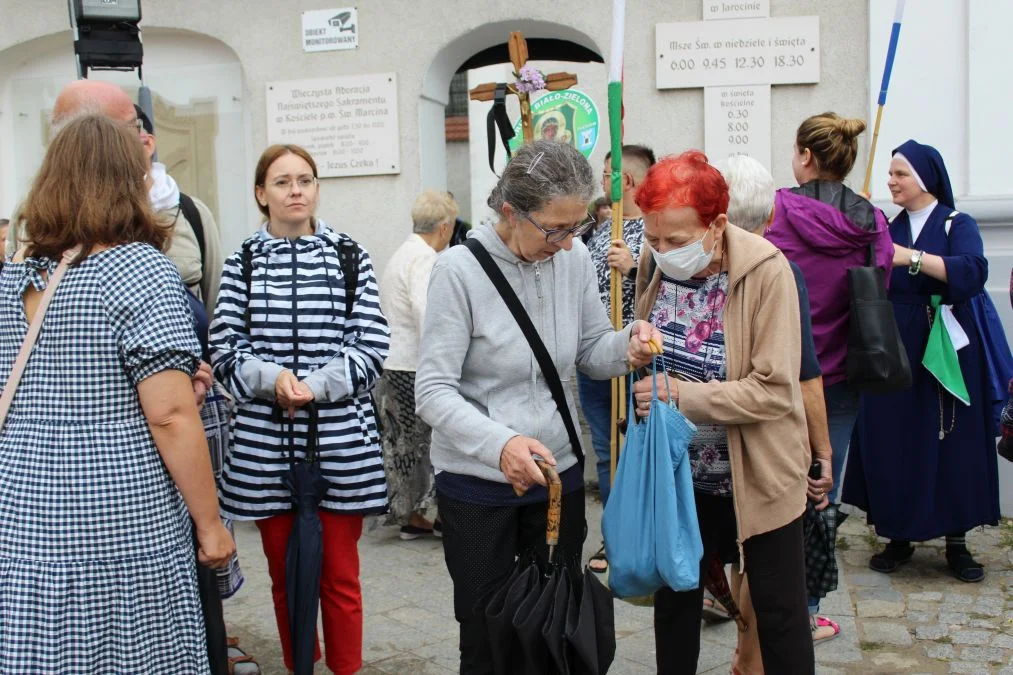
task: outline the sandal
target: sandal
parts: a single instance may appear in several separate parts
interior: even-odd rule
[[[709,592],[705,592],[703,599],[703,604],[702,617],[703,621],[709,624],[725,622],[731,620],[731,616],[728,612]]]
[[[838,624],[824,616],[810,615],[810,624],[812,635],[814,645],[834,639],[840,634],[841,630]]]
[[[908,562],[912,559],[914,548],[911,544],[907,542],[899,543],[891,541],[886,546],[883,551],[870,557],[869,567],[874,571],[886,574],[896,571],[899,566]]]
[[[592,555],[588,562],[588,568],[593,572],[597,574],[605,574],[608,570],[608,560],[605,551],[604,543],[601,547],[594,555]],[[596,567],[595,563],[599,563]]]
[[[252,656],[246,653],[238,647],[239,642],[238,638],[232,637],[227,638],[228,654],[228,669],[229,675],[260,675],[261,673],[259,666]]]
[[[965,546],[947,546],[946,551],[946,557],[949,569],[957,579],[966,583],[974,583],[982,581],[984,577],[984,569],[982,565],[975,560]]]

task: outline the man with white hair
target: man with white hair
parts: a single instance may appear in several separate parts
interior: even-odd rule
[[[807,289],[800,269],[789,261],[798,289],[803,349],[800,373],[800,383],[812,457],[821,466],[821,479],[809,479],[808,497],[820,511],[830,504],[827,497],[832,485],[832,452],[829,435],[821,372],[812,335],[811,318]],[[761,237],[774,218],[775,190],[773,177],[759,161],[746,155],[734,155],[716,164],[728,184],[730,197],[727,215],[730,222]],[[755,629],[742,636],[737,662],[743,672],[755,672],[760,665],[759,644]],[[839,628],[827,619],[811,614],[810,621],[814,636],[825,639],[839,635]],[[755,624],[751,617],[752,609],[748,593],[748,581],[743,581],[738,593],[740,608],[751,626]],[[830,631],[834,633],[827,635],[816,635]]]

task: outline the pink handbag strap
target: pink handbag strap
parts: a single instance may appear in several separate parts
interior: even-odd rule
[[[0,397],[0,430],[2,430],[17,388],[41,329],[44,316],[60,282],[71,261],[75,259],[80,252],[80,247],[75,247],[65,252],[59,265],[49,278],[39,305],[34,315],[7,382]]]

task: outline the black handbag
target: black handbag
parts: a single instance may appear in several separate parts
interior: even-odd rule
[[[884,270],[876,266],[876,253],[875,244],[870,244],[866,265],[849,269],[847,273],[850,316],[846,367],[848,384],[861,391],[872,393],[885,393],[910,387],[913,381],[908,356],[900,335],[892,305],[887,296]]]

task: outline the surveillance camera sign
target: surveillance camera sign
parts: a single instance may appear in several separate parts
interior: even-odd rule
[[[353,49],[358,48],[358,21],[356,7],[338,9],[305,11],[302,15],[302,36],[303,48],[305,52],[314,52]]]

